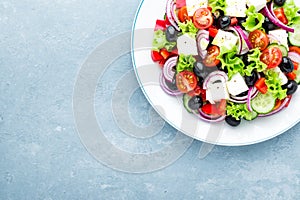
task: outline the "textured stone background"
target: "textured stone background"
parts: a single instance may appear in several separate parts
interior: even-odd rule
[[[105,166],[92,157],[83,146],[76,131],[72,108],[73,89],[77,74],[82,64],[95,47],[112,36],[130,30],[139,1],[126,0],[122,1],[110,0],[0,0],[0,139],[0,199],[169,199],[300,199],[300,153],[299,124],[280,136],[264,143],[242,147],[216,147],[204,160],[197,157],[202,142],[195,141],[182,157],[170,166],[155,172],[143,174],[133,174],[116,171]],[[170,127],[166,127],[168,134],[157,137],[139,149],[137,142],[124,142],[119,129],[113,128],[113,123],[107,118],[98,116],[98,120],[106,122],[107,136],[113,143],[128,151],[155,151],[171,141],[176,131]],[[129,108],[133,121],[142,126],[150,122],[146,114],[150,108],[140,89],[134,93],[129,103]],[[128,54],[118,59],[104,75],[102,81],[106,81],[105,85],[113,85],[118,76],[133,68]],[[100,87],[96,94],[96,112],[101,114],[101,105],[107,101],[110,88]]]

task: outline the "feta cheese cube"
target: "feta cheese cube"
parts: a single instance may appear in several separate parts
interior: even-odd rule
[[[277,73],[278,73],[279,78],[281,81],[281,85],[283,85],[287,83],[288,81],[287,77],[285,75],[280,69],[279,67],[276,67],[271,70],[273,70]]]
[[[246,0],[226,0],[227,6],[226,11],[225,9],[226,15],[237,17],[246,17],[246,13],[245,13],[247,9],[246,6]]]
[[[288,43],[288,35],[286,31],[282,29],[277,29],[279,30],[275,30],[269,31],[270,38],[269,36],[270,43],[277,43],[283,45],[288,49],[289,48]]]
[[[257,13],[259,11],[266,6],[266,1],[264,0],[247,0],[247,6],[249,7],[253,5],[256,9]]]
[[[242,77],[240,73],[235,73],[237,74],[233,75],[230,81],[227,81],[227,87],[228,91],[230,94],[235,96],[241,93],[249,90],[249,89],[246,83],[245,82],[244,78]]]
[[[221,82],[216,82],[211,84],[210,86],[206,91],[206,97],[208,101],[212,104],[216,104],[214,103],[217,102],[223,99],[229,99],[229,95],[227,90],[226,85],[225,83],[220,81]]]
[[[193,16],[196,10],[200,8],[206,8],[208,5],[208,0],[186,0],[186,5],[187,11],[189,16]]]
[[[178,37],[177,42],[178,53],[180,54],[189,55],[198,55],[197,45],[196,43],[196,39],[192,38],[187,34],[181,35],[183,36]]]
[[[236,45],[238,41],[238,37],[235,35],[233,33],[221,30],[220,29],[212,42],[213,45],[216,45],[220,47],[223,46],[227,48],[227,49],[231,49]]]

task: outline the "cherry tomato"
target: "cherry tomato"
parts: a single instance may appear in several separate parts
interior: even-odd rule
[[[288,20],[284,12],[284,8],[282,7],[280,8],[278,8],[274,10],[274,13],[276,17],[277,18],[284,24],[288,24]]]
[[[193,16],[193,22],[196,28],[201,29],[206,29],[210,27],[213,23],[213,17],[211,11],[207,8],[200,8],[196,10]]]
[[[257,48],[257,47],[262,51],[267,48],[268,44],[269,44],[269,40],[267,34],[264,32],[260,30],[255,30],[250,33],[248,38],[249,38],[250,43],[251,43],[253,48]]]
[[[220,53],[220,50],[218,46],[213,45],[211,46],[207,49],[207,55],[203,61],[203,64],[208,67],[213,67],[217,66],[220,62],[221,61],[216,58]]]
[[[218,33],[218,29],[215,27],[212,26],[208,28],[209,33],[209,37],[210,36],[214,38],[217,34]]]
[[[290,46],[289,48],[289,52],[294,52],[299,54],[300,56],[300,47],[294,46]]]
[[[292,61],[292,62],[294,66],[294,70],[298,70],[299,66],[299,63]]]
[[[258,90],[259,91],[263,94],[267,93],[268,88],[265,82],[265,78],[261,77],[263,78],[258,79],[256,83],[255,82],[255,86]]]
[[[192,96],[197,96],[201,94],[202,91],[201,90],[200,86],[197,85],[195,89],[189,92],[188,91],[188,95],[194,97]]]
[[[182,71],[176,75],[176,83],[177,87],[181,92],[186,93],[195,89],[197,85],[197,80],[196,76],[193,72],[187,71]]]
[[[215,104],[206,103],[206,104],[201,107],[203,108],[201,108],[204,113],[209,115],[216,116],[225,115],[226,113],[226,103],[227,103],[225,99],[222,99],[219,103]]]
[[[277,47],[269,47],[263,51],[261,57],[260,55],[260,60],[267,65],[267,68],[274,68],[278,66],[281,63],[282,59],[282,54],[281,50]]]
[[[186,6],[181,7],[178,11],[178,19],[182,22],[183,22],[187,21],[191,19],[188,14]]]

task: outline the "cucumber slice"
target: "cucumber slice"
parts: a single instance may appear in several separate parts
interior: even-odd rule
[[[192,113],[192,110],[189,108],[188,103],[189,101],[192,97],[187,94],[184,94],[183,97],[183,104],[186,110],[190,113]]]
[[[265,94],[259,93],[251,102],[251,106],[254,111],[261,114],[266,114],[272,111],[275,105],[276,100],[271,93],[267,93]]]
[[[294,72],[296,75],[295,81],[299,84],[300,84],[300,69],[296,69],[298,70],[294,70]]]
[[[294,32],[294,33],[289,32],[289,40],[292,45],[296,46],[300,46],[300,23],[298,23],[291,25],[292,29],[293,27],[295,31]]]
[[[279,44],[272,43],[270,46],[270,47],[275,46],[273,47],[278,47],[281,51],[282,52],[282,56],[288,56],[288,52],[287,48],[283,45],[279,45]]]

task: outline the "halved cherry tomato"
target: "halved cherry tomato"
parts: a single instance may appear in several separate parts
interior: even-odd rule
[[[181,7],[178,11],[178,19],[182,22],[183,22],[187,21],[191,19],[188,14],[186,6]]]
[[[213,17],[211,11],[207,8],[200,8],[196,10],[193,16],[193,22],[196,28],[201,29],[206,29],[210,27],[213,23]]]
[[[158,62],[164,59],[162,55],[161,56],[160,52],[156,51],[151,51],[151,55],[152,59],[154,62]]]
[[[286,75],[289,80],[295,80],[297,75],[295,74],[297,73],[291,72],[289,73],[286,74]]]
[[[289,48],[289,52],[294,52],[299,54],[300,56],[300,47],[294,46],[290,46]]]
[[[279,21],[280,20],[283,24],[288,24],[288,20],[284,12],[284,8],[283,7],[279,7],[281,8],[278,8],[274,10],[274,15],[275,13],[276,19],[277,17]]]
[[[294,66],[294,70],[298,70],[299,66],[299,63],[292,61],[292,62]]]
[[[255,87],[263,94],[267,93],[268,88],[265,82],[265,78],[261,77],[260,80],[259,78],[255,84]]]
[[[207,55],[203,61],[203,64],[208,67],[213,67],[217,66],[220,62],[221,61],[216,58],[220,53],[220,50],[218,46],[213,45],[211,46],[207,49]]]
[[[202,91],[201,90],[200,86],[197,85],[195,89],[187,93],[188,95],[194,97],[192,96],[197,96],[201,94]]]
[[[260,60],[267,65],[267,68],[274,68],[278,66],[281,63],[282,59],[282,53],[280,49],[277,47],[273,46],[268,48],[263,51],[261,57],[260,55]]]
[[[224,115],[226,114],[226,109],[227,101],[224,99],[223,99],[219,102],[218,107],[218,114],[223,116]]]
[[[201,107],[203,108],[201,108],[204,113],[209,115],[216,116],[225,115],[226,113],[226,103],[227,103],[225,99],[222,99],[219,103],[215,104],[206,103],[206,104]]]
[[[176,75],[176,83],[178,90],[179,90],[184,93],[186,93],[195,89],[197,85],[197,80],[196,76],[193,72],[187,71],[182,71]]]
[[[218,29],[215,27],[212,26],[208,28],[209,33],[209,37],[210,36],[214,38],[217,34],[218,33]]]
[[[266,33],[260,30],[256,30],[251,32],[250,31],[249,38],[248,36],[250,43],[251,43],[253,48],[257,48],[258,47],[262,52],[262,50],[266,49],[269,43],[269,41],[268,37]]]

